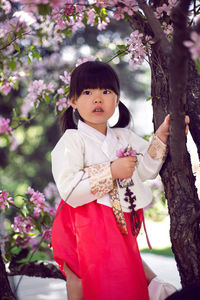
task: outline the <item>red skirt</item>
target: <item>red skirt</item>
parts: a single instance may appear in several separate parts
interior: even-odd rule
[[[138,247],[136,238],[131,232],[130,213],[124,213],[129,234],[127,235],[122,235],[117,226],[112,208],[99,204],[95,201],[77,208],[73,208],[61,200],[53,226],[52,233],[52,242],[54,258],[64,275],[63,267],[64,261],[68,265],[73,272],[82,280],[82,284],[84,300],[149,300],[147,285],[142,263]],[[142,221],[143,215],[142,210],[137,211]]]

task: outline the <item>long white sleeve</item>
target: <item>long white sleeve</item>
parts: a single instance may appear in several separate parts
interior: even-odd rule
[[[142,155],[138,155],[138,162],[137,171],[140,178],[143,181],[156,178],[162,166],[164,161],[163,159],[166,149],[166,145],[162,143],[159,139],[155,140],[155,138],[152,139],[151,143],[148,142],[133,133],[130,134],[132,134],[132,138],[137,146],[137,152],[144,154]],[[157,150],[154,146],[154,153],[152,153],[152,149],[154,144],[160,145],[157,148]]]
[[[110,163],[101,164],[88,167],[84,167],[84,144],[77,132],[73,131],[66,132],[64,137],[60,139],[60,140],[52,152],[52,170],[53,176],[57,186],[59,193],[63,200],[73,207],[77,207],[91,202],[103,196],[108,193],[108,191],[112,189],[112,185],[111,172],[109,176],[109,168]],[[99,187],[102,190],[99,193]],[[95,188],[97,191],[93,192]],[[95,169],[96,173],[93,173]]]
[[[66,131],[62,138],[61,138],[52,152],[52,170],[53,176],[55,181],[60,195],[63,200],[73,207],[75,207],[91,202],[97,198],[90,192],[89,180],[87,172],[87,167],[84,171],[84,145],[82,141],[75,131],[69,130],[71,131]]]

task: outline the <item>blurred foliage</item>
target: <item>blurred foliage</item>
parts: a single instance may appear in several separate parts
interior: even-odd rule
[[[174,255],[172,251],[171,247],[167,247],[165,248],[154,248],[151,250],[148,248],[146,248],[140,249],[141,254],[142,253],[149,253],[159,255],[165,256],[174,257]]]
[[[15,136],[19,144],[15,151],[9,151],[5,144],[5,140],[0,139],[0,185],[1,189],[9,190],[10,194],[23,194],[29,185],[38,190],[42,191],[48,183],[53,181],[51,172],[50,153],[55,145],[59,138],[59,132],[57,124],[57,118],[52,107],[45,105],[37,116],[22,126],[18,127],[15,131]],[[59,81],[59,75],[63,73],[66,69],[68,70],[73,68],[77,58],[98,54],[105,61],[111,58],[116,48],[116,44],[120,44],[121,40],[129,37],[131,30],[128,24],[121,22],[111,22],[106,31],[100,32],[96,28],[87,27],[78,31],[72,38],[66,38],[56,54],[50,49],[39,49],[39,53],[45,63],[43,70],[37,62],[33,65],[32,74],[33,79],[49,78]],[[139,97],[145,99],[149,92],[149,88],[144,79],[146,72],[144,68],[140,68],[136,71],[131,70],[124,56],[119,60],[117,57],[111,64],[116,70],[119,76],[121,84],[121,88],[124,95],[132,100],[136,99]],[[13,110],[20,106],[23,97],[27,93],[22,82],[17,90],[13,90],[6,96],[1,96],[0,107],[1,115],[10,119]],[[45,64],[50,58],[52,54],[59,55],[61,59],[52,64]],[[73,55],[72,61],[65,60],[70,54],[70,50]]]

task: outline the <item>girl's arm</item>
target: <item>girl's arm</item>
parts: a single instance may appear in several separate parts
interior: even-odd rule
[[[73,207],[77,207],[91,202],[103,196],[109,192],[113,187],[113,183],[111,171],[110,166],[110,162],[107,162],[89,167],[84,167],[84,144],[83,142],[75,130],[73,131],[67,131],[57,144],[52,153],[52,173],[58,189],[60,195],[63,200]]]
[[[156,178],[165,160],[167,152],[167,142],[170,132],[169,133],[170,121],[170,115],[168,114],[163,122],[159,127],[156,132],[151,142],[146,150],[143,157],[139,157],[139,161],[140,161],[137,168],[138,170],[139,175],[142,181],[143,181]],[[185,132],[186,136],[188,134],[189,126],[189,118],[187,115],[185,118],[186,129],[185,127]]]

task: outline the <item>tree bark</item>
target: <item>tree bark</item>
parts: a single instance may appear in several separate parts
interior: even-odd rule
[[[16,298],[11,289],[8,279],[7,274],[5,268],[5,267],[1,253],[1,249],[0,251],[0,299],[11,300],[16,300]]]
[[[187,55],[185,50],[182,45],[185,36],[186,28],[186,18],[190,1],[180,1],[181,7],[175,9],[174,14],[174,22],[176,26],[173,41],[166,52],[161,43],[158,36],[158,31],[155,31],[153,22],[147,13],[148,26],[144,20],[145,25],[138,22],[132,19],[130,23],[132,27],[137,29],[146,34],[152,31],[156,42],[152,46],[152,52],[150,58],[151,74],[151,91],[153,110],[153,119],[155,131],[163,121],[165,116],[169,113],[171,114],[171,128],[169,153],[165,163],[161,171],[161,175],[168,204],[170,219],[170,234],[172,245],[172,249],[174,253],[183,286],[199,283],[200,279],[200,262],[199,258],[200,248],[200,232],[199,228],[200,214],[200,206],[195,185],[195,179],[192,171],[190,157],[186,149],[185,126],[184,122],[185,112],[189,114],[191,121],[190,128],[199,151],[200,121],[199,115],[200,107],[200,103],[196,101],[200,97],[199,87],[200,79],[192,63],[189,64],[189,71],[188,73],[186,59]],[[147,5],[145,1],[138,1],[145,5]],[[160,1],[156,1],[158,7]],[[162,34],[159,38],[162,39]]]

